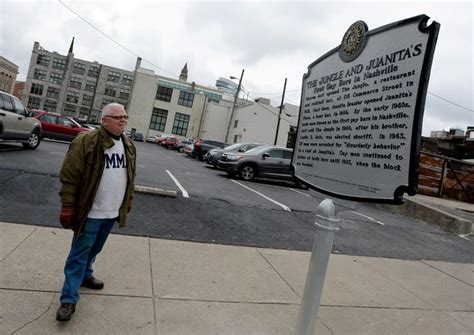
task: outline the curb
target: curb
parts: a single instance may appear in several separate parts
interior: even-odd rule
[[[375,207],[379,208],[392,213],[403,215],[428,224],[437,226],[446,231],[457,234],[470,234],[472,229],[472,222],[465,219],[444,211],[436,207],[431,206],[413,199],[404,198],[404,204],[400,205],[376,204]]]
[[[175,191],[170,190],[166,190],[158,188],[146,186],[135,185],[135,192],[138,193],[154,195],[166,197],[176,198],[177,196],[177,192]]]

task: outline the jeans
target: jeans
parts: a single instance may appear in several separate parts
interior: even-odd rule
[[[93,273],[92,266],[98,253],[101,251],[117,218],[111,219],[94,219],[88,218],[82,233],[73,237],[71,249],[64,268],[65,280],[60,299],[61,303],[71,303],[76,304],[79,300],[79,289],[84,279],[91,277]]]

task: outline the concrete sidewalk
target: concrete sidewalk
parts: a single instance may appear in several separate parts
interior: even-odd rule
[[[310,252],[303,252],[216,245],[117,235],[111,235],[104,251],[98,257],[95,268],[97,277],[105,280],[105,288],[99,292],[81,288],[81,299],[71,322],[60,323],[54,320],[63,279],[63,267],[73,232],[60,229],[16,224],[0,223],[0,334],[280,334],[293,334],[305,281]],[[330,260],[316,330],[318,334],[474,334],[474,291],[473,264],[463,264],[347,256],[332,254]]]

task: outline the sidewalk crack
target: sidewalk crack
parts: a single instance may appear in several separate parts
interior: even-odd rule
[[[24,328],[30,324],[38,320],[39,319],[50,310],[53,304],[54,300],[55,294],[52,294],[51,301],[48,307],[35,318],[34,319],[27,322],[23,325],[18,328],[9,334],[12,335],[16,333]]]
[[[154,327],[154,334],[158,335],[157,321],[156,312],[155,293],[154,286],[153,275],[151,251],[151,238],[148,237],[149,258],[149,263],[151,280],[152,298],[153,309]]]
[[[456,277],[434,266],[430,264],[423,260],[420,260],[420,262],[442,273],[452,278],[465,284],[469,286],[474,287],[474,285],[471,284],[464,281],[463,280]]]
[[[302,298],[292,286],[283,276],[270,262],[257,247],[256,249],[257,251],[266,262],[278,275],[286,284],[294,293],[300,300]]]
[[[3,258],[0,261],[1,264],[4,261],[16,250],[27,240],[28,240],[33,233],[37,231],[38,228],[36,228],[27,236],[14,248]]]

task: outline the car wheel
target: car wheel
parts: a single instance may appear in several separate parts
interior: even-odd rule
[[[250,181],[254,179],[256,177],[257,171],[255,167],[251,165],[244,165],[240,170],[239,172],[240,176],[243,180]]]
[[[41,139],[39,132],[36,129],[30,136],[28,140],[28,142],[23,142],[22,144],[24,148],[33,150],[37,148],[39,146]]]

